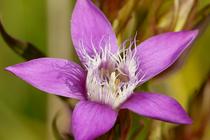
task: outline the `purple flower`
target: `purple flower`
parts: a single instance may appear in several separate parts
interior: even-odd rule
[[[111,129],[115,123],[119,109],[128,109],[140,115],[156,119],[179,124],[189,124],[192,122],[180,104],[170,97],[155,93],[133,92],[135,88],[158,74],[170,66],[191,43],[195,38],[198,32],[197,30],[193,31],[186,31],[165,33],[157,36],[152,37],[137,46],[135,41],[131,41],[129,48],[124,45],[119,50],[116,37],[109,22],[100,10],[89,0],[77,0],[73,13],[71,23],[71,33],[74,46],[84,68],[74,62],[62,59],[52,58],[42,58],[33,60],[23,63],[8,67],[6,69],[35,87],[43,91],[53,94],[80,100],[77,104],[73,112],[72,119],[72,128],[73,134],[76,140],[91,140],[105,133]]]

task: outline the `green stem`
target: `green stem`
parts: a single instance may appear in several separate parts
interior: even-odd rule
[[[21,41],[15,38],[8,34],[4,28],[2,23],[0,19],[0,33],[2,37],[7,44],[13,51],[26,60],[36,59],[37,58],[44,57],[46,56],[43,52],[38,49],[32,44],[29,42]]]

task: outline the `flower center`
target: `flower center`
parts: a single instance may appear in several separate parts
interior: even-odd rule
[[[130,48],[125,49],[125,48],[115,54],[114,54],[109,51],[110,50],[105,48],[99,55],[97,52],[94,58],[89,57],[88,56],[89,60],[86,66],[86,67],[88,71],[87,75],[86,84],[88,98],[89,100],[98,102],[110,105],[112,108],[116,108],[128,98],[133,92],[133,91],[139,82],[138,77],[136,72],[138,67],[136,62],[134,58],[134,55]]]

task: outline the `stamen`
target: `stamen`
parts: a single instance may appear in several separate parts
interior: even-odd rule
[[[139,76],[144,72],[138,71],[138,64],[135,59],[136,49],[132,50],[132,46],[136,47],[136,41],[131,41],[126,49],[126,43],[129,41],[124,42],[122,49],[115,54],[111,53],[111,44],[109,40],[104,44],[105,36],[99,42],[100,53],[97,51],[91,37],[91,46],[95,54],[94,57],[89,56],[84,47],[84,45],[81,41],[82,54],[83,53],[87,59],[86,67],[88,72],[87,75],[86,84],[87,92],[89,100],[90,100],[110,105],[111,107],[116,108],[128,98],[133,92],[134,88],[144,79],[145,73],[139,80]]]

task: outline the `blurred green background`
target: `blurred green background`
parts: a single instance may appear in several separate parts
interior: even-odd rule
[[[26,139],[31,140],[41,140],[46,139],[46,94],[43,94],[39,91],[30,86],[17,78],[14,77],[4,70],[5,67],[12,64],[19,63],[24,61],[21,57],[17,56],[14,52],[10,50],[1,37],[0,38],[0,102],[0,140],[22,140]],[[46,38],[47,28],[46,1],[42,0],[0,0],[0,17],[7,31],[12,35],[20,39],[29,41],[39,47],[42,51],[46,51],[47,46],[47,42]]]
[[[17,56],[6,44],[0,36],[0,140],[25,140],[23,139],[32,140],[42,140],[47,139],[47,116],[48,112],[47,101],[48,103],[47,96],[53,96],[51,95],[46,95],[5,71],[4,68],[11,65],[25,61],[21,57]],[[22,40],[29,41],[35,45],[41,50],[54,56],[66,57],[67,54],[63,54],[61,50],[59,55],[54,55],[56,51],[55,47],[54,50],[50,47],[52,43],[47,43],[51,40],[57,42],[51,39],[57,36],[49,38],[49,36],[56,33],[59,28],[52,32],[49,27],[53,24],[49,12],[53,11],[57,13],[54,18],[61,22],[66,22],[58,26],[65,29],[66,38],[70,39],[68,25],[70,17],[70,10],[73,5],[74,4],[66,2],[69,0],[60,0],[56,3],[68,3],[66,10],[60,4],[56,5],[54,0],[0,0],[0,18],[6,30],[13,36]],[[193,98],[195,94],[200,88],[203,82],[208,78],[210,69],[210,26],[208,26],[202,33],[191,49],[184,62],[183,66],[176,71],[163,77],[164,78],[155,79],[149,83],[149,87],[150,91],[167,93],[169,95],[175,98],[187,109],[189,109],[189,100]],[[210,140],[210,126],[209,124],[210,114],[205,122],[208,124],[202,137],[203,140]],[[161,139],[157,133],[160,131],[154,127],[154,133],[148,139],[154,140]],[[205,106],[207,113],[210,109],[210,104],[207,103],[210,102],[209,95],[204,95],[207,99]],[[201,0],[199,6],[201,7],[210,1],[207,0]],[[67,13],[63,18],[63,20],[59,18],[63,13],[59,11],[61,9]],[[56,46],[58,47],[70,47],[70,42],[69,42],[62,46]],[[199,116],[198,114],[192,117],[196,122]],[[69,53],[69,58],[73,56],[70,50]],[[143,133],[141,139],[146,139]],[[203,99],[198,106],[204,103]],[[199,115],[201,110],[197,109]],[[61,6],[60,8],[56,8],[56,6]],[[147,131],[143,131],[144,133],[148,133]],[[210,86],[208,82],[208,89]],[[210,94],[209,90],[206,91]],[[53,3],[55,5],[49,5]],[[64,39],[60,41],[66,41]]]

